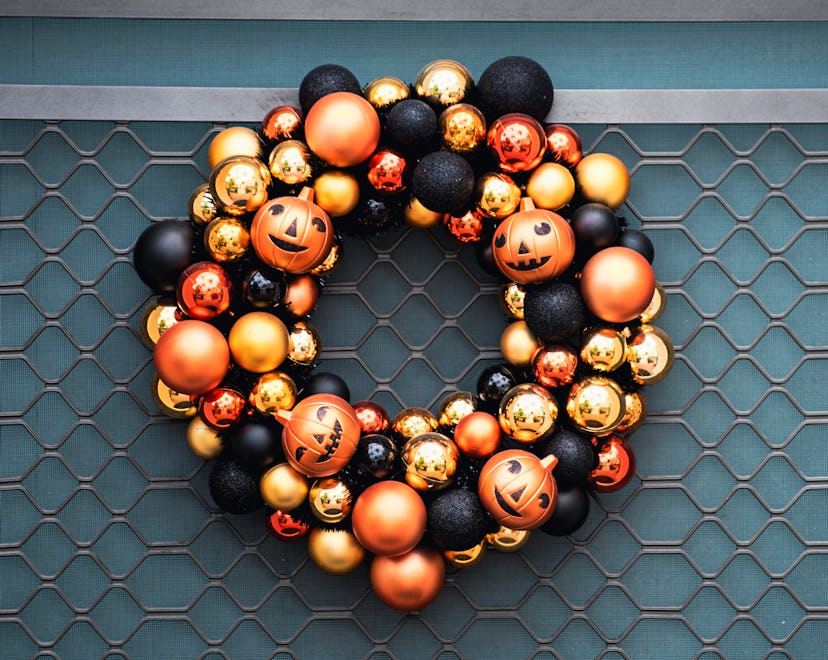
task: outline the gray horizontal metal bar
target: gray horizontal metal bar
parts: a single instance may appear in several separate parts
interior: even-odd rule
[[[114,2],[110,0],[3,0],[0,4],[0,16],[144,18],[179,19],[307,20],[518,21],[630,21],[634,22],[673,21],[688,22],[711,21],[791,21],[828,20],[828,4],[823,0],[697,0],[693,2],[666,2],[662,0],[615,0],[611,2],[592,0],[489,0],[473,2],[446,2],[442,0],[385,0],[381,1],[341,0],[332,3],[325,0],[236,0],[232,3],[221,0],[122,0]]]
[[[280,104],[298,105],[297,90],[292,88],[224,88],[0,85],[0,119],[76,120],[258,122],[270,108]],[[547,119],[558,122],[611,124],[624,123],[828,123],[828,89],[764,89],[678,90],[556,89],[554,105]]]

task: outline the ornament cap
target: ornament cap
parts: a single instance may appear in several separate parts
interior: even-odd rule
[[[315,193],[314,188],[307,186],[303,186],[303,187],[297,197],[308,202],[313,202]]]
[[[558,459],[553,453],[541,458],[541,463],[550,473],[554,469],[558,462]]]

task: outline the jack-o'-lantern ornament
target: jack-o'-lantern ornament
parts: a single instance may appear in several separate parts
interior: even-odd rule
[[[283,196],[269,201],[258,210],[251,224],[251,239],[255,251],[261,260],[273,267],[281,269],[289,273],[299,274],[308,272],[324,261],[330,251],[334,241],[333,226],[327,213],[319,206],[313,202],[314,190],[305,186],[297,197]]]
[[[541,282],[561,275],[571,264],[575,251],[575,239],[574,232],[564,218],[552,211],[535,208],[531,198],[526,197],[521,200],[519,211],[509,216],[499,225],[492,238],[494,260],[500,271],[510,280],[523,284]]]
[[[499,524],[512,530],[527,530],[536,528],[545,523],[553,514],[557,499],[557,487],[552,471],[557,463],[557,458],[551,454],[542,459],[528,452],[521,450],[505,450],[498,453],[488,460],[481,471],[478,483],[478,494],[485,509]]]
[[[331,394],[315,394],[303,399],[291,410],[278,410],[275,418],[283,425],[282,442],[285,455],[291,466],[307,476],[316,477],[329,476],[341,470],[350,460],[357,448],[360,435],[359,421],[353,409],[345,399]]]

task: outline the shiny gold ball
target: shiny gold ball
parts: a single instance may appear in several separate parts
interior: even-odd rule
[[[258,210],[268,200],[268,187],[271,181],[271,176],[270,172],[261,160],[247,156],[234,156],[221,161],[212,171],[209,184],[212,197],[223,212],[229,215],[238,216]]]
[[[521,197],[520,189],[510,176],[502,173],[489,172],[482,175],[476,183],[473,196],[477,209],[485,216],[497,220],[501,220],[513,214],[519,208]]]
[[[289,337],[287,329],[282,321],[274,315],[267,312],[258,311],[247,313],[236,320],[229,332],[228,341],[233,361],[243,369],[256,373],[262,373],[274,370],[283,362],[288,352]]]
[[[211,171],[222,161],[233,156],[248,156],[254,158],[261,158],[263,146],[256,132],[249,128],[238,126],[233,126],[220,131],[212,140],[208,149],[208,165]]]
[[[294,185],[307,182],[313,175],[313,160],[310,150],[304,142],[297,140],[287,140],[278,144],[271,150],[268,160],[269,171],[274,178],[288,185]]]
[[[580,430],[593,435],[605,435],[616,429],[623,419],[626,411],[624,394],[619,385],[607,377],[599,376],[590,376],[578,382],[571,388],[566,407],[566,411],[573,424]]]
[[[140,327],[143,343],[152,351],[155,345],[162,334],[168,329],[179,322],[177,301],[172,298],[162,297],[154,300],[148,305],[142,314]]]
[[[483,540],[471,548],[464,550],[444,550],[443,555],[444,559],[453,566],[461,569],[468,568],[477,564],[482,560],[485,555],[486,547],[486,542]]]
[[[237,260],[246,255],[250,247],[250,233],[245,224],[238,218],[226,216],[219,216],[209,223],[205,229],[203,239],[205,250],[213,260],[219,263],[224,263]]]
[[[212,460],[218,457],[224,449],[221,437],[217,431],[210,427],[199,417],[195,416],[191,420],[187,428],[186,437],[188,445],[193,453],[204,460]]]
[[[409,89],[405,82],[397,78],[390,76],[383,76],[368,83],[363,90],[363,95],[374,108],[378,110],[384,110],[389,108],[398,102],[409,97]]]
[[[525,383],[516,386],[507,392],[501,400],[499,407],[498,420],[503,431],[506,435],[514,440],[523,444],[532,444],[542,439],[553,432],[559,412],[557,402],[550,392],[542,386],[532,383]]]
[[[190,196],[188,203],[189,216],[194,225],[199,226],[204,226],[210,222],[219,215],[220,210],[212,196],[208,182],[197,187]]]
[[[412,197],[406,206],[403,210],[403,214],[408,224],[417,229],[427,229],[440,223],[444,216],[444,214],[427,209],[420,201]]]
[[[315,203],[328,213],[331,218],[340,217],[347,214],[357,206],[360,196],[360,188],[356,178],[349,173],[339,170],[329,170],[320,175],[313,184],[315,195]]]
[[[344,251],[343,241],[339,236],[335,236],[333,244],[330,251],[323,261],[309,272],[310,274],[320,278],[324,278],[330,276],[341,264],[343,259]]]
[[[321,350],[321,338],[318,330],[308,323],[303,321],[298,321],[289,328],[289,350],[286,358],[295,364],[308,366],[314,364]]]
[[[325,572],[337,575],[346,574],[356,570],[362,562],[365,555],[365,550],[357,541],[354,535],[350,531],[336,529],[313,528],[308,536],[308,554],[313,563]]]
[[[434,61],[428,64],[420,71],[415,80],[414,89],[417,95],[423,100],[430,104],[445,107],[460,103],[469,95],[474,85],[473,77],[466,67],[458,62],[446,59]]]
[[[333,524],[343,521],[350,513],[353,506],[353,496],[346,483],[336,476],[317,479],[311,486],[308,497],[310,508],[315,517],[327,524]]]
[[[438,419],[427,409],[416,407],[411,407],[403,410],[391,421],[391,430],[400,445],[417,436],[423,434],[437,431],[439,427]]]
[[[623,333],[611,327],[595,327],[587,330],[582,337],[580,356],[580,360],[596,371],[605,372],[613,371],[623,365],[626,359],[626,353],[627,349],[626,340]]]
[[[495,549],[504,552],[514,552],[525,546],[531,536],[529,530],[513,530],[501,525],[497,532],[486,534],[485,541]]]
[[[524,367],[530,365],[535,353],[542,347],[542,343],[529,329],[525,321],[513,321],[502,333],[500,341],[500,348],[504,358],[509,364]]]
[[[186,418],[191,417],[197,413],[198,409],[190,395],[177,392],[164,383],[157,375],[154,375],[151,388],[151,394],[154,401],[161,412],[169,417],[178,418]]]
[[[402,450],[402,461],[405,471],[405,481],[413,488],[419,491],[436,490],[449,486],[453,483],[459,460],[459,451],[457,447],[449,438],[442,434],[429,432],[419,435],[406,442]]]
[[[463,391],[459,391],[450,394],[443,399],[439,405],[437,414],[439,426],[441,432],[449,435],[453,433],[457,425],[463,418],[476,411],[477,407],[477,397],[470,392]]]
[[[441,114],[438,121],[438,134],[444,149],[459,153],[470,153],[486,142],[486,123],[482,112],[474,106],[466,103],[459,103],[446,108]]]
[[[581,195],[586,201],[604,204],[614,210],[621,206],[625,201],[630,189],[630,174],[622,161],[613,155],[604,153],[594,153],[582,158],[576,167],[575,174]]]
[[[569,204],[575,194],[575,181],[570,170],[562,165],[555,163],[543,163],[533,171],[526,186],[526,192],[532,199],[536,207],[556,211]]]
[[[627,359],[631,367],[634,380],[640,384],[649,385],[659,382],[666,377],[673,365],[674,359],[674,348],[672,342],[666,332],[655,326],[644,324],[634,331],[627,341],[628,349]]]
[[[291,410],[295,404],[297,397],[297,386],[291,377],[280,371],[273,371],[260,375],[253,384],[248,397],[248,402],[260,413],[266,415],[275,415],[280,410]]]
[[[665,309],[667,300],[664,288],[657,282],[656,282],[652,300],[644,311],[640,314],[639,319],[642,323],[648,324],[657,319]]]
[[[499,291],[499,301],[504,311],[510,319],[519,320],[524,320],[524,310],[525,286],[515,282],[509,282],[500,286]]]
[[[289,511],[298,507],[304,503],[309,494],[309,486],[307,478],[287,463],[280,463],[269,468],[261,477],[259,483],[260,494],[267,505],[276,510]]]
[[[646,418],[646,401],[644,397],[640,392],[635,391],[625,392],[625,414],[621,422],[616,429],[617,432],[624,433],[630,433],[643,424]]]

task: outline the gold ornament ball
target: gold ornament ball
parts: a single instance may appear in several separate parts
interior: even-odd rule
[[[219,208],[212,196],[208,183],[204,183],[196,188],[192,193],[188,201],[189,216],[194,225],[199,226],[203,226],[209,223],[219,215]]]
[[[575,169],[575,177],[582,196],[586,201],[604,204],[614,210],[620,207],[626,199],[631,185],[630,174],[622,161],[613,155],[604,153],[593,153],[581,159]]]
[[[248,156],[252,158],[261,158],[263,146],[256,132],[246,127],[236,126],[227,128],[219,132],[212,140],[208,149],[208,165],[211,171],[222,161],[228,158],[236,156]]]
[[[317,329],[308,323],[303,321],[298,321],[289,328],[289,348],[287,357],[292,363],[307,366],[314,364],[321,350],[321,338]]]
[[[259,483],[260,494],[267,505],[276,510],[289,511],[298,507],[304,503],[309,493],[308,479],[287,463],[280,463],[269,468],[261,477]]]
[[[424,433],[413,438],[405,443],[402,450],[402,463],[405,469],[405,481],[413,488],[418,491],[438,490],[452,484],[458,465],[459,451],[454,442],[444,435],[439,433]]]
[[[297,140],[287,140],[278,144],[271,150],[268,160],[268,166],[272,177],[288,185],[294,185],[307,182],[313,176],[313,162],[311,152],[304,142]]]
[[[526,193],[533,201],[536,207],[555,211],[565,207],[572,199],[575,192],[575,181],[570,170],[562,165],[555,163],[543,163],[533,171],[526,185]]]
[[[211,195],[218,206],[228,215],[238,216],[258,210],[268,200],[268,187],[272,181],[270,172],[261,160],[247,156],[233,156],[220,162],[212,171],[209,183]]]
[[[625,414],[621,422],[616,429],[617,432],[624,433],[630,433],[635,430],[643,424],[646,418],[646,400],[640,392],[635,391],[625,392]]]
[[[353,506],[353,496],[346,483],[336,476],[318,479],[312,484],[308,496],[309,506],[314,516],[326,524],[333,524],[343,521],[350,513]]]
[[[674,348],[672,342],[666,332],[655,326],[645,324],[636,329],[628,340],[628,352],[627,359],[631,368],[634,381],[644,385],[650,385],[661,381],[667,376],[674,363]]]
[[[421,69],[414,82],[414,89],[417,95],[424,101],[432,105],[446,107],[462,102],[472,90],[474,85],[473,77],[466,67],[460,63],[449,59],[442,59],[431,62]]]
[[[590,376],[578,382],[571,388],[566,407],[566,411],[572,423],[581,431],[595,435],[605,435],[615,430],[622,421],[626,410],[624,393],[616,382],[606,377],[600,376]]]
[[[611,327],[595,327],[587,330],[582,337],[580,360],[596,371],[605,372],[614,371],[625,363],[627,349],[626,340],[623,333]]]
[[[329,170],[318,177],[313,185],[315,194],[315,202],[333,218],[340,217],[352,211],[359,204],[360,190],[359,184],[354,176],[341,170]]]
[[[489,172],[483,174],[476,183],[473,195],[477,209],[486,217],[497,220],[502,220],[516,212],[520,204],[521,196],[520,189],[510,176],[502,173]]]
[[[529,530],[513,530],[501,525],[498,531],[487,534],[485,538],[485,542],[495,549],[502,552],[514,552],[525,546],[531,536]]]
[[[515,282],[510,282],[502,285],[499,289],[499,300],[501,307],[510,319],[519,320],[524,320],[524,314],[525,286]]]
[[[447,108],[441,113],[438,122],[438,134],[444,149],[459,153],[470,153],[486,142],[486,123],[482,112],[473,105],[464,103],[458,103]]]
[[[467,416],[476,411],[477,407],[477,397],[470,392],[463,391],[459,391],[450,394],[443,399],[439,405],[437,414],[440,431],[446,434],[452,434],[460,421]]]
[[[408,224],[417,229],[427,229],[436,225],[442,221],[444,214],[427,209],[418,199],[413,196],[403,210],[404,217]]]
[[[439,427],[439,423],[436,417],[431,412],[426,409],[418,407],[411,407],[403,410],[391,421],[391,431],[396,437],[399,443],[402,444],[419,435],[437,431]]]
[[[280,371],[272,371],[260,375],[253,384],[248,397],[248,401],[253,408],[262,414],[275,416],[278,411],[292,409],[297,399],[297,387],[293,379],[285,373]]]
[[[212,460],[218,457],[222,452],[224,448],[221,437],[217,431],[209,426],[199,417],[195,416],[191,420],[187,428],[186,434],[186,438],[188,445],[193,453],[204,460]]]
[[[481,562],[485,555],[486,547],[486,541],[482,540],[476,545],[471,548],[464,550],[443,550],[443,558],[450,564],[456,568],[462,569],[471,567]]]
[[[239,219],[234,217],[220,216],[209,223],[205,229],[203,239],[205,250],[212,259],[219,263],[224,263],[237,260],[246,255],[250,247],[250,234],[245,224]]]
[[[339,236],[335,236],[333,244],[328,254],[323,261],[309,272],[309,274],[320,278],[329,277],[342,263],[344,251],[343,241]]]
[[[152,350],[162,334],[168,329],[179,322],[178,313],[179,309],[177,303],[173,298],[163,297],[154,300],[148,305],[142,314],[140,327],[142,340],[146,347]]]
[[[639,315],[639,320],[643,323],[648,324],[657,319],[662,313],[666,306],[666,293],[662,285],[656,282],[652,298],[646,309]]]
[[[503,432],[509,437],[522,444],[531,444],[540,440],[553,432],[559,411],[556,400],[546,388],[533,383],[525,383],[516,386],[508,391],[501,400],[498,415],[498,421]]]
[[[541,342],[529,329],[525,321],[521,320],[512,323],[505,328],[500,339],[500,349],[506,362],[515,366],[525,367],[530,365],[535,354],[542,346]]]
[[[378,110],[384,110],[388,109],[398,102],[408,98],[410,93],[407,84],[400,79],[390,76],[383,76],[368,83],[363,90],[363,94],[370,104]]]
[[[365,551],[352,533],[346,530],[313,528],[308,536],[308,554],[313,563],[325,572],[337,575],[347,574],[357,569],[364,559]]]
[[[191,395],[180,393],[171,388],[155,375],[152,382],[151,393],[154,401],[161,412],[169,417],[178,418],[186,418],[191,417],[197,413],[197,408]]]
[[[288,352],[289,339],[287,329],[282,321],[270,313],[257,311],[243,315],[232,326],[228,338],[231,354],[235,363],[243,369],[256,373],[272,371],[283,362]]]

